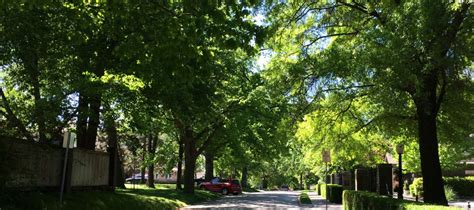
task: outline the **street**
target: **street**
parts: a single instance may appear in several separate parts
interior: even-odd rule
[[[213,201],[202,203],[198,205],[188,206],[182,209],[325,209],[324,202],[321,197],[317,196],[313,193],[309,193],[314,205],[299,205],[298,201],[298,197],[301,192],[289,191],[262,191],[258,192],[246,193],[240,195],[234,196],[235,195],[224,196],[223,198]],[[329,205],[329,209],[333,210],[342,209],[339,205]]]

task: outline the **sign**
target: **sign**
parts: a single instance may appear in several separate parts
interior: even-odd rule
[[[330,162],[331,162],[330,153],[330,151],[324,150],[323,153],[323,162],[327,163]]]
[[[62,143],[63,148],[67,148],[68,143],[69,141],[69,148],[73,148],[77,147],[76,134],[71,132],[66,131],[64,134],[63,141],[63,145]],[[69,140],[68,142],[68,138],[70,138]]]

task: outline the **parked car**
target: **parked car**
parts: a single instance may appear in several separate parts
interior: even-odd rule
[[[281,185],[280,190],[283,191],[289,191],[289,189],[288,185],[284,184],[285,185]]]
[[[242,193],[242,189],[240,184],[238,180],[232,179],[220,179],[216,181],[215,182],[214,178],[212,182],[204,182],[199,185],[200,190],[206,190],[214,192],[222,193],[224,195],[231,193],[235,195]]]
[[[132,184],[136,184],[140,183],[141,179],[141,174],[137,174],[133,176],[125,179],[125,182],[128,183]],[[146,182],[147,178],[148,180],[148,175],[145,175],[144,181]]]
[[[206,180],[203,178],[197,178],[199,179],[194,179],[195,184],[198,186]]]

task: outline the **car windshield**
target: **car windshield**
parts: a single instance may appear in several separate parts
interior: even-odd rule
[[[239,185],[239,181],[237,180],[232,180],[231,183],[234,184]]]

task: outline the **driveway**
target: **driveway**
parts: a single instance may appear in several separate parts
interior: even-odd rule
[[[323,203],[312,201],[318,204],[314,206],[310,205],[300,206],[298,203],[298,197],[301,192],[285,191],[261,191],[259,192],[246,193],[236,196],[232,195],[226,196],[220,199],[203,203],[196,205],[188,206],[181,209],[324,209]]]

